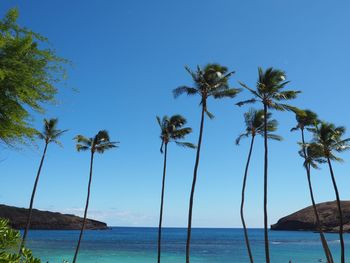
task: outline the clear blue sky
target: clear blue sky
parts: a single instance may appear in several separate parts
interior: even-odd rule
[[[273,66],[285,70],[291,83],[288,88],[302,90],[300,97],[292,103],[297,106],[309,108],[319,113],[320,117],[340,125],[350,125],[349,105],[350,35],[350,3],[346,1],[284,1],[278,0],[256,1],[190,1],[186,0],[172,1],[37,1],[2,1],[0,12],[2,17],[11,6],[20,9],[20,23],[48,37],[59,55],[70,59],[74,65],[69,71],[68,88],[61,85],[58,105],[47,107],[46,117],[59,117],[60,127],[70,129],[62,139],[64,148],[50,144],[35,202],[35,208],[81,214],[85,202],[89,163],[89,153],[76,153],[72,138],[77,134],[91,136],[101,129],[108,129],[112,139],[120,141],[120,148],[96,157],[89,216],[106,221],[109,225],[156,226],[158,218],[162,165],[160,150],[159,129],[155,120],[156,115],[180,113],[186,116],[194,132],[187,140],[197,142],[200,111],[198,98],[181,97],[174,101],[171,92],[176,86],[193,83],[184,69],[184,64],[193,67],[211,62],[218,62],[237,72],[231,80],[231,86],[237,86],[239,80],[253,86],[256,80],[258,66]],[[239,108],[234,105],[238,100],[246,99],[248,95],[245,91],[233,100],[209,101],[209,109],[217,116],[213,121],[206,120],[194,209],[193,226],[222,227],[240,227],[239,211],[241,184],[249,141],[244,141],[238,148],[233,141],[244,128],[242,115],[249,107]],[[272,224],[280,217],[310,204],[302,161],[297,154],[299,133],[289,133],[290,128],[296,123],[291,113],[274,114],[280,123],[279,133],[286,139],[281,143],[270,143],[269,192],[269,220]],[[27,207],[42,148],[40,141],[39,148],[26,148],[20,151],[1,150],[1,184],[0,203]],[[169,150],[169,161],[166,187],[164,221],[165,226],[185,226],[195,153],[172,145]],[[247,188],[246,214],[248,227],[261,227],[263,222],[262,211],[263,146],[260,137],[254,150]],[[317,201],[335,200],[326,166],[312,175]],[[343,157],[347,162],[334,165],[342,199],[350,199],[349,184],[350,156],[347,152]],[[38,116],[34,122],[40,129],[43,116]],[[79,89],[77,94],[71,88]]]

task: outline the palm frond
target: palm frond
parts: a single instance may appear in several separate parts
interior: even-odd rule
[[[248,99],[250,100],[241,101],[235,104],[240,107],[246,104],[251,104],[256,102],[258,100],[254,99]]]
[[[245,132],[247,133],[243,133],[238,136],[235,141],[236,145],[239,145],[241,140],[242,139],[246,137],[249,137],[249,133]]]
[[[56,140],[50,140],[50,142],[54,143],[61,147],[63,147],[63,145],[60,141]]]
[[[300,129],[299,126],[298,126],[291,128],[290,132],[291,131],[292,132],[296,131]]]
[[[78,152],[82,151],[86,151],[90,149],[91,149],[91,148],[85,145],[80,144],[76,144],[76,149]]]
[[[160,152],[163,153],[163,149],[164,145],[172,141],[176,142],[180,139],[184,139],[184,138],[193,131],[190,127],[183,127],[187,122],[187,121],[183,116],[179,114],[175,114],[169,118],[168,116],[164,116],[160,126],[161,132],[161,133],[160,137],[162,142],[161,145]],[[160,120],[159,116],[158,119]]]
[[[83,135],[78,135],[74,137],[74,139],[77,143],[82,144],[86,146],[91,147],[93,139],[91,138],[84,137]]]
[[[300,92],[301,94],[301,91],[294,91],[290,90],[292,91],[287,91],[277,92],[272,95],[272,98],[278,101],[283,100],[288,100],[295,99]],[[286,85],[289,82],[285,82]]]
[[[221,91],[213,92],[213,97],[216,99],[224,98],[226,97],[230,98],[234,98],[236,95],[242,91],[242,89],[238,89],[233,88],[224,90]]]
[[[252,94],[261,99],[262,99],[261,95],[256,91],[247,86],[245,83],[241,82],[238,83],[244,88],[251,92]]]
[[[95,148],[96,152],[100,153],[104,153],[107,150],[114,148],[118,148],[117,142],[104,142],[106,143],[102,143],[95,146]]]
[[[210,112],[206,109],[205,110],[206,115],[210,118],[208,119],[214,119],[215,117],[215,115]]]
[[[267,138],[270,139],[278,141],[282,141],[283,139],[284,138],[278,135],[269,133],[268,135],[267,133]]]
[[[272,108],[279,111],[287,111],[298,112],[299,110],[298,108],[287,104],[276,103],[272,103],[267,106],[270,108]]]
[[[198,94],[198,90],[195,88],[190,87],[186,86],[181,86],[173,90],[173,94],[174,98],[176,98],[183,94],[192,95]]]
[[[176,144],[176,145],[187,148],[192,148],[192,149],[196,148],[196,145],[193,144],[188,142],[184,142],[174,141]]]
[[[173,131],[170,135],[170,138],[174,139],[174,140],[186,138],[184,137],[192,132],[192,128],[188,127],[184,127],[186,128],[177,129]]]
[[[198,75],[200,75],[201,71],[200,67],[198,65],[197,68],[197,74],[191,70],[191,68],[187,66],[185,66],[185,70],[190,74],[194,82],[197,82],[198,80]]]
[[[160,128],[162,128],[162,124],[161,120],[159,116],[156,116],[157,123],[159,124]]]

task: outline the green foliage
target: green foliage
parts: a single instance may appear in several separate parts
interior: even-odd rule
[[[264,112],[265,111],[261,110],[250,109],[249,111],[244,114],[244,117],[246,128],[245,132],[241,134],[237,137],[236,142],[237,146],[239,144],[241,139],[245,137],[254,136],[259,135],[264,136]],[[282,140],[282,137],[272,133],[273,132],[277,130],[278,123],[277,120],[273,119],[271,121],[271,113],[267,113],[267,132],[268,132],[267,136],[269,139],[278,140],[278,141]]]
[[[179,140],[184,139],[186,135],[190,134],[193,130],[189,127],[183,127],[187,122],[185,118],[183,116],[179,115],[174,115],[169,118],[168,116],[165,116],[161,119],[158,115],[156,118],[161,130],[161,133],[160,137],[162,142],[160,150],[162,154],[163,152],[163,148],[164,144],[166,144],[172,141],[176,143],[178,145],[183,147],[192,148],[196,148],[194,147],[196,146],[191,143],[178,141]]]
[[[241,90],[241,89],[230,88],[228,84],[228,80],[230,76],[234,74],[234,72],[228,72],[227,68],[218,64],[208,64],[202,70],[198,65],[196,72],[192,71],[189,67],[184,67],[191,76],[194,82],[194,87],[181,86],[173,90],[173,94],[175,98],[183,94],[192,95],[201,95],[201,100],[200,104],[204,107],[205,112],[210,119],[214,118],[214,115],[208,111],[207,106],[207,98],[212,97],[216,99],[227,98],[232,98],[236,96]]]
[[[296,112],[300,111],[296,108],[287,104],[281,103],[281,101],[290,100],[296,98],[301,91],[283,90],[290,81],[285,81],[286,77],[285,72],[277,69],[269,68],[264,71],[260,66],[258,69],[258,80],[256,86],[256,90],[252,89],[245,84],[241,82],[240,83],[241,86],[251,92],[255,96],[248,100],[242,101],[237,103],[238,106],[242,106],[246,104],[253,103],[257,101],[261,102],[269,108],[281,111],[292,111]]]
[[[33,256],[31,250],[24,248],[22,250],[22,256],[13,252],[17,247],[21,239],[19,231],[11,229],[8,224],[8,220],[4,219],[0,219],[0,263],[6,263],[4,262],[13,263],[18,263],[22,262],[31,263],[40,263],[41,261]]]
[[[322,146],[316,143],[308,143],[304,145],[301,142],[301,147],[303,148],[299,150],[299,155],[304,158],[304,166],[305,168],[309,168],[310,166],[315,169],[319,169],[318,164],[326,163],[325,162],[323,148]],[[305,156],[304,151],[304,149],[306,154]]]
[[[61,144],[58,140],[58,139],[63,133],[67,131],[68,130],[61,130],[57,129],[57,127],[58,119],[56,118],[52,119],[44,119],[44,128],[42,133],[38,133],[38,137],[43,140],[45,140],[46,143],[55,143],[59,145],[61,145]]]
[[[78,135],[74,138],[77,144],[76,143],[76,148],[78,152],[83,151],[91,150],[91,152],[96,153],[94,152],[100,153],[104,153],[104,151],[114,148],[118,147],[119,142],[111,142],[110,139],[108,132],[105,130],[100,130],[94,137],[90,138],[80,135]]]
[[[292,128],[291,131],[295,131],[299,129],[303,129],[306,127],[308,127],[313,126],[319,122],[317,114],[311,111],[312,110],[300,110],[296,112],[296,119],[297,123],[296,127]]]
[[[343,161],[342,159],[334,155],[334,151],[340,153],[349,149],[350,147],[349,142],[350,144],[350,138],[343,139],[346,129],[342,126],[338,126],[338,127],[331,123],[322,122],[315,124],[313,128],[308,128],[309,131],[313,132],[313,143],[317,144],[318,146],[322,148],[323,158],[328,158],[331,160],[339,161]]]
[[[36,131],[31,125],[31,116],[30,111],[43,112],[43,103],[54,102],[54,98],[57,91],[55,84],[66,76],[63,66],[67,61],[57,56],[54,50],[49,47],[48,40],[39,34],[32,31],[17,24],[18,13],[17,9],[11,9],[0,22],[0,84],[1,88],[0,93],[0,140],[9,146],[18,143],[23,143],[34,138]]]

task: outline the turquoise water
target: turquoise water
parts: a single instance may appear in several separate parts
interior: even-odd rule
[[[152,263],[156,262],[157,242],[157,228],[123,228],[117,227],[110,230],[100,231],[85,231],[79,256],[77,262],[90,263]],[[195,228],[193,232],[191,251],[191,263],[209,263],[248,262],[242,229],[219,229]],[[270,239],[271,261],[276,263],[292,261],[294,263],[299,262],[303,263],[320,262],[325,262],[318,234],[310,232],[270,231]],[[61,263],[63,259],[71,262],[79,231],[42,231],[36,230],[29,233],[28,245],[33,251],[36,256],[41,258],[42,262]],[[184,262],[186,233],[186,229],[176,228],[164,228],[162,262],[167,263]],[[264,242],[262,229],[250,229],[249,232],[252,249],[256,262],[264,262]],[[339,239],[337,234],[326,234],[335,259],[339,262]],[[345,237],[347,248],[347,262],[350,262],[350,237],[348,233]]]

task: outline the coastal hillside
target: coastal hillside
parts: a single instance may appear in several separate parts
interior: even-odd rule
[[[67,214],[63,214],[56,212],[42,211],[35,209],[33,209],[30,229],[55,230],[80,230],[82,225],[83,218],[73,215]],[[9,220],[10,226],[16,229],[24,229],[26,224],[27,216],[28,209],[9,206],[4,205],[0,204],[0,218],[5,218]],[[96,230],[104,230],[108,228],[106,223],[90,219],[87,219],[85,229]]]
[[[271,225],[271,230],[283,230],[306,231],[317,231],[317,227],[313,210],[312,206],[309,206],[294,213],[284,217],[278,220],[276,224]],[[322,223],[322,227],[325,232],[339,232],[339,226],[338,213],[336,201],[326,202],[317,204],[317,209]],[[344,223],[344,232],[350,232],[350,201],[342,201],[341,205],[343,213]]]

